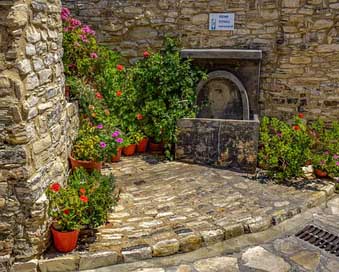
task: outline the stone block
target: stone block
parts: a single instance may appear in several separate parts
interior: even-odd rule
[[[50,135],[47,135],[47,136],[38,141],[34,143],[33,144],[33,152],[36,154],[38,154],[50,147],[52,142],[51,139]]]
[[[136,246],[122,249],[121,253],[125,262],[133,262],[135,261],[148,259],[152,258],[152,248],[148,245],[138,245],[140,246]]]
[[[77,255],[64,255],[66,256],[49,259],[43,259],[39,260],[39,268],[41,272],[57,272],[64,271],[62,272],[73,271],[77,271],[79,266],[80,257]]]
[[[26,262],[21,262],[23,263],[18,262],[13,264],[11,268],[10,272],[37,272],[38,265],[38,261],[39,260],[35,260],[37,259]]]
[[[118,261],[118,256],[117,252],[109,251],[105,251],[107,252],[99,252],[83,255],[80,256],[80,259],[79,270],[84,270],[93,269],[101,267],[113,265],[117,263]]]
[[[153,252],[153,256],[157,257],[164,256],[172,255],[178,252],[180,247],[179,241],[176,239],[169,239],[167,240],[163,240],[158,242],[152,246]]]

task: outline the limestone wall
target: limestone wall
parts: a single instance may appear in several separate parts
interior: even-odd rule
[[[311,119],[321,116],[333,120],[339,118],[339,0],[193,0],[145,0],[141,1],[129,0],[63,0],[63,4],[71,8],[72,12],[83,21],[96,28],[98,38],[102,43],[120,51],[123,55],[132,59],[141,56],[146,47],[160,48],[165,35],[177,36],[182,40],[184,48],[241,48],[262,49],[264,53],[261,80],[261,113],[273,116],[278,116],[287,119],[300,110],[305,112],[306,118]],[[208,31],[208,16],[209,12],[235,12],[235,30],[228,32]]]
[[[14,257],[18,260],[24,260],[41,253],[45,248],[49,240],[47,236],[48,224],[46,214],[46,199],[43,192],[52,181],[63,182],[68,171],[67,155],[71,147],[71,141],[77,126],[76,107],[72,104],[67,103],[64,97],[64,80],[62,60],[62,40],[60,11],[61,5],[59,0],[42,1],[38,0],[15,0],[11,1],[0,1],[0,134],[1,138],[0,157],[0,271],[2,262],[8,261],[9,257]]]

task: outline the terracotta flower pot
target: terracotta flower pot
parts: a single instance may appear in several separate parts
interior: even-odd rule
[[[156,143],[150,142],[149,147],[150,147],[150,151],[153,153],[159,153],[163,152],[164,147],[163,143]]]
[[[68,99],[70,98],[70,86],[67,86],[66,84],[65,89],[65,98]]]
[[[54,247],[60,252],[66,253],[71,251],[76,248],[78,239],[79,231],[80,230],[76,230],[67,232],[62,232],[55,230],[52,226],[51,229],[54,243]]]
[[[117,150],[117,154],[112,156],[111,161],[114,162],[119,162],[121,158],[122,150],[122,148],[118,148]]]
[[[141,153],[145,153],[147,149],[148,142],[148,138],[145,138],[141,140],[137,146],[137,152]]]
[[[126,156],[133,156],[135,154],[136,148],[137,145],[135,144],[130,144],[130,145],[123,148],[123,154]]]
[[[100,171],[102,168],[102,162],[88,161],[77,160],[75,159],[70,155],[69,157],[71,165],[71,166],[73,170],[77,168],[82,167],[87,170],[90,171],[96,170]]]
[[[328,173],[327,172],[320,169],[315,169],[315,171],[314,172],[317,177],[322,178],[327,177]]]

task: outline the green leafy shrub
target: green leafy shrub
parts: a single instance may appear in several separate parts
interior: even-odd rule
[[[88,197],[88,201],[87,206],[83,213],[83,218],[82,223],[91,227],[94,228],[106,223],[107,221],[107,215],[112,209],[116,204],[118,200],[118,194],[114,193],[115,185],[114,177],[112,175],[106,176],[102,175],[99,171],[94,171],[90,174],[85,170],[81,168],[77,168],[70,176],[68,182],[69,187]]]
[[[270,176],[279,179],[283,179],[297,177],[303,175],[302,168],[310,158],[311,152],[310,147],[311,139],[307,131],[307,127],[300,117],[296,117],[292,126],[275,118],[264,117],[261,122],[259,151],[258,156],[259,166],[267,170]]]

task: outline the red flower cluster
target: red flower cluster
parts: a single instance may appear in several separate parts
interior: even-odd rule
[[[66,209],[63,211],[65,215],[69,215],[70,214],[70,210],[68,209]]]
[[[298,125],[294,125],[293,127],[292,125],[293,130],[298,131],[300,130],[300,127]]]
[[[100,92],[96,92],[96,95],[95,93],[96,98],[101,99],[103,98],[102,94]]]
[[[123,71],[124,70],[124,66],[119,64],[120,65],[116,65],[118,66],[116,67],[118,71]]]
[[[146,50],[143,54],[144,58],[148,58],[150,55],[151,54],[147,51]]]
[[[85,195],[86,191],[86,189],[84,188],[80,188],[79,191],[81,195]]]
[[[303,113],[299,113],[298,116],[299,118],[303,119],[304,118],[304,114]]]
[[[81,195],[80,198],[81,201],[85,203],[89,202],[88,201],[88,197],[84,196],[86,195]]]
[[[137,120],[142,120],[143,119],[143,115],[139,113],[136,115]]]
[[[122,94],[122,91],[120,90],[119,89],[116,93],[116,94],[119,98]]]
[[[54,183],[50,186],[50,190],[54,191],[55,192],[59,192],[61,187],[59,183]]]

